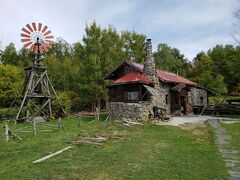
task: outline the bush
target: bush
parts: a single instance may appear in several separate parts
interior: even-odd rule
[[[61,106],[59,103],[56,97],[55,96],[52,102],[52,112],[54,117],[64,116],[63,115],[63,113],[61,108],[62,106],[66,113],[69,113],[71,109],[71,100],[68,95],[68,94],[64,92],[61,92],[57,93],[59,100],[61,104]]]
[[[23,78],[23,73],[20,68],[17,67],[12,65],[8,65],[0,64],[0,107],[4,107],[5,108],[10,106],[10,105],[17,96],[19,95],[22,84]]]
[[[16,116],[18,112],[18,108],[14,107],[15,108],[1,108],[0,111],[0,120],[11,119],[12,119]]]

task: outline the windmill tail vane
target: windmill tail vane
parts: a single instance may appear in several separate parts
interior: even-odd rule
[[[51,48],[53,41],[54,36],[52,34],[51,30],[48,29],[48,26],[41,24],[43,23],[38,23],[32,22],[34,23],[28,24],[24,27],[22,29],[21,37],[22,37],[21,41],[24,43],[24,47],[35,53],[35,58],[37,61],[38,63],[41,59],[43,51],[44,52],[48,52],[48,49]]]

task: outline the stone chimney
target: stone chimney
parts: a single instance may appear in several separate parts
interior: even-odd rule
[[[158,79],[156,75],[156,70],[154,57],[152,51],[152,46],[151,39],[147,39],[146,45],[145,49],[146,47],[146,57],[145,57],[143,73],[145,76],[150,78],[151,79],[156,83],[158,83]]]

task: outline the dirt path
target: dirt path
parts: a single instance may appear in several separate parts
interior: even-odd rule
[[[231,138],[231,136],[227,133],[225,129],[222,128],[220,124],[218,119],[210,119],[212,120],[208,120],[209,124],[213,127],[216,135],[216,139],[215,142],[222,156],[224,157],[225,165],[227,168],[230,175],[230,179],[233,180],[235,180],[240,179],[240,165],[239,150],[232,147],[231,149],[227,148],[227,146]]]
[[[221,119],[227,121],[240,121],[240,119],[227,118],[221,117],[206,116],[196,115],[188,116],[190,115],[186,116],[177,116],[170,118],[170,120],[166,122],[161,121],[159,122],[155,122],[155,124],[160,125],[168,125],[177,126],[187,123],[199,124],[203,124],[204,122],[208,120]]]

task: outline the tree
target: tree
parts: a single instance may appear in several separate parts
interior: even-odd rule
[[[18,53],[17,63],[16,64],[22,67],[25,67],[31,65],[32,61],[34,58],[34,53],[30,52],[29,51],[29,50],[25,48],[21,48]]]
[[[9,107],[15,98],[19,95],[23,80],[23,73],[21,69],[22,68],[15,67],[17,66],[1,64],[0,67],[0,107]]]
[[[60,60],[65,60],[63,59],[67,56],[71,56],[71,53],[72,49],[69,43],[60,37],[58,37],[54,43],[53,42],[52,46],[47,53],[47,56],[52,55],[50,56],[55,56],[56,58]]]
[[[228,90],[231,91],[236,87],[239,82],[240,76],[239,77],[239,72],[236,68],[239,64],[239,56],[240,50],[239,52],[239,47],[234,48],[232,45],[224,45],[226,46],[220,45],[216,45],[216,46],[209,50],[208,53],[208,54],[211,58],[213,63],[213,71],[215,74],[219,74],[223,76],[224,76],[224,80],[227,85]]]
[[[13,43],[11,43],[7,46],[6,47],[1,56],[2,60],[3,63],[5,64],[18,65],[18,58],[17,54],[16,49]]]
[[[156,64],[156,66],[160,69],[172,72],[185,76],[188,74],[190,64],[183,54],[181,54],[179,50],[177,48],[173,48],[169,46],[166,44],[159,44],[158,47],[157,52],[154,53],[155,60]]]
[[[203,52],[199,52],[194,59],[194,67],[193,72],[194,70],[194,75],[193,79],[199,84],[211,90],[217,94],[218,96],[227,92],[226,84],[224,81],[224,76],[218,73],[216,70],[214,72],[214,63],[211,57],[207,54]]]
[[[123,39],[124,45],[123,44],[124,51],[126,55],[125,55],[127,59],[133,60],[139,63],[143,63],[144,62],[145,54],[146,54],[144,46],[146,37],[144,35],[136,33],[136,32],[123,31],[121,35],[122,39]]]

